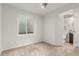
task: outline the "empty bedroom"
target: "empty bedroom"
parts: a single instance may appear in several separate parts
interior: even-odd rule
[[[79,3],[0,3],[0,55],[3,56],[79,56],[79,25]]]

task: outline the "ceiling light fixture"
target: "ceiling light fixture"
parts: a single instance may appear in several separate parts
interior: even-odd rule
[[[41,7],[44,8],[46,8],[47,4],[48,3],[41,3]]]

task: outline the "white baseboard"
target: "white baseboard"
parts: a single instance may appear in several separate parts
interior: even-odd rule
[[[18,46],[10,47],[11,48],[2,49],[2,51],[3,51],[16,48],[29,45],[40,42],[43,42],[41,41],[33,41],[35,42],[30,42],[26,44],[22,44]]]
[[[56,44],[54,42],[45,41],[43,41],[48,43],[54,45]]]
[[[59,44],[55,42],[45,41],[46,42],[52,45],[59,46],[64,46],[64,43]]]

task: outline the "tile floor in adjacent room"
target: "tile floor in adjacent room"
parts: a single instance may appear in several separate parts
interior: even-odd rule
[[[39,42],[41,43],[36,43],[31,45],[25,46],[18,48],[7,50],[2,52],[2,56],[79,56],[79,48],[74,48],[72,45],[66,44],[63,46],[56,46],[43,42]]]

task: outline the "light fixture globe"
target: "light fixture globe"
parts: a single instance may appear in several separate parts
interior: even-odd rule
[[[41,3],[41,7],[44,8],[46,8],[47,4],[48,3]]]

